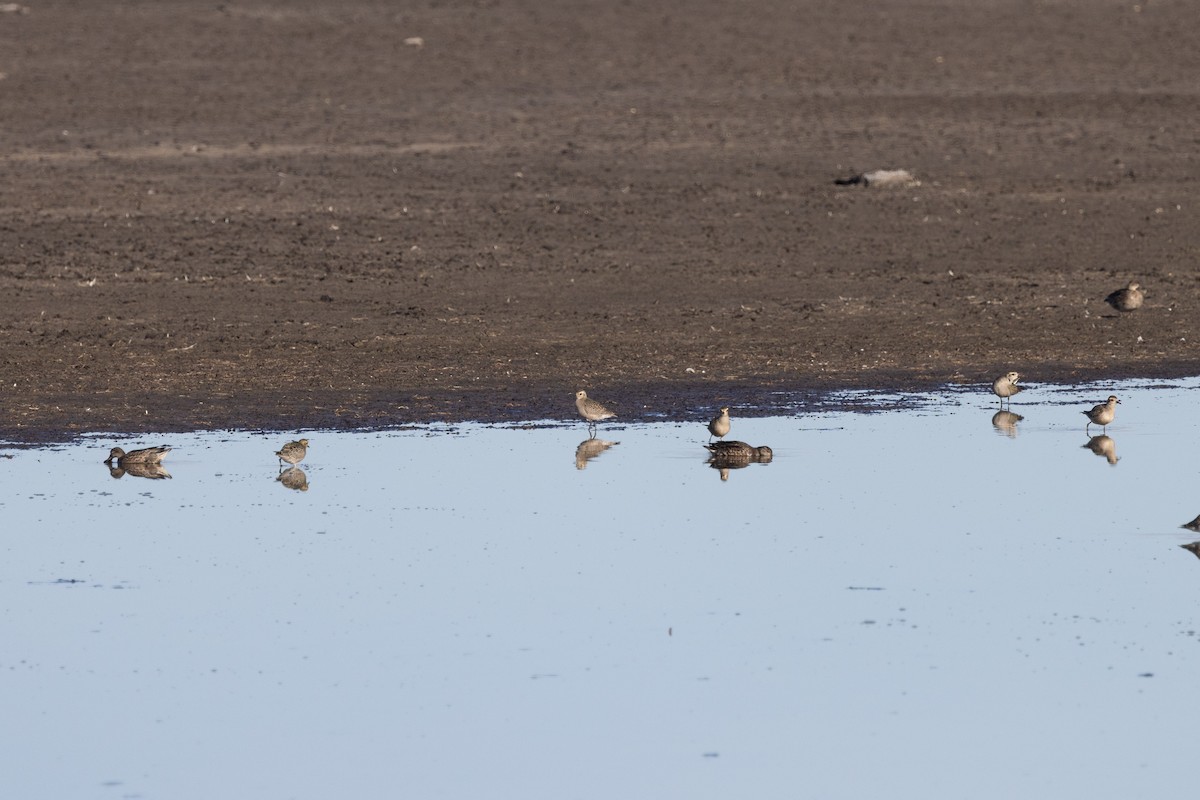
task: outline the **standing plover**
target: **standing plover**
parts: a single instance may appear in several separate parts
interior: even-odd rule
[[[708,424],[708,428],[710,435],[718,438],[722,438],[730,432],[731,425],[728,407],[721,407],[719,415],[713,418]]]
[[[281,449],[275,453],[280,460],[280,468],[284,462],[294,465],[299,463],[304,460],[309,442],[307,439],[299,439],[299,440],[287,442]]]
[[[1145,298],[1139,283],[1135,281],[1130,281],[1125,288],[1113,292],[1105,298],[1105,302],[1120,312],[1131,312],[1141,307]]]
[[[1024,390],[1024,387],[1018,385],[1019,375],[1016,371],[1011,371],[997,378],[996,378],[992,385],[992,391],[1000,398],[1002,406],[1005,398],[1010,398],[1014,395]]]
[[[1113,421],[1115,417],[1116,405],[1120,402],[1116,396],[1109,396],[1105,403],[1096,405],[1090,410],[1081,412],[1088,417],[1089,421],[1085,427],[1085,433],[1090,428],[1090,424],[1099,424],[1104,428]]]
[[[598,421],[616,417],[616,414],[597,401],[590,399],[584,390],[578,390],[576,394],[576,407],[579,413],[589,424],[589,428],[594,428]]]

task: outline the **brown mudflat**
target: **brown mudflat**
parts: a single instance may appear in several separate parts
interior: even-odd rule
[[[990,381],[1013,368],[1028,382],[1200,373],[1200,150],[1200,33],[1190,3],[816,1],[603,3],[578,0],[409,4],[288,2],[40,3],[0,16],[0,297],[0,436],[31,439],[85,430],[387,425],[422,420],[572,418],[579,387],[630,419],[652,412],[709,414],[721,404],[841,387],[921,387]],[[891,167],[913,170],[922,185],[898,190],[834,185],[835,178]],[[1120,318],[1102,299],[1132,279],[1146,287],[1146,306]]]

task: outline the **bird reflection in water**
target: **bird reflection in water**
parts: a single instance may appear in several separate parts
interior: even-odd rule
[[[707,463],[712,468],[718,470],[722,481],[727,481],[731,470],[744,468],[753,463],[768,464],[773,460],[773,451],[768,446],[754,447],[739,441],[721,441],[704,446],[711,453]]]
[[[1091,438],[1083,447],[1092,451],[1095,455],[1103,457],[1107,460],[1110,465],[1116,465],[1119,460],[1115,449],[1115,441],[1110,437],[1106,435],[1099,435]]]
[[[1024,418],[1023,416],[1007,410],[999,410],[991,417],[991,423],[998,433],[1011,438],[1016,438],[1018,434],[1017,423],[1021,422]]]
[[[1191,552],[1199,558],[1200,558],[1200,541],[1179,545],[1182,548]]]
[[[155,479],[171,479],[171,475],[160,463],[152,462],[108,463],[111,478],[119,479],[127,475],[140,478]]]
[[[306,473],[303,469],[294,466],[279,473],[276,480],[288,489],[302,491],[307,491],[309,487]]]
[[[108,457],[104,462],[109,467],[111,478],[118,479],[127,474],[143,478],[156,479],[171,478],[170,474],[162,467],[161,461],[172,448],[164,445],[125,452],[122,448],[116,447],[112,448]]]
[[[602,440],[593,436],[585,440],[578,445],[575,454],[575,465],[578,471],[586,468],[587,462],[597,457],[615,445],[619,444],[619,442]]]

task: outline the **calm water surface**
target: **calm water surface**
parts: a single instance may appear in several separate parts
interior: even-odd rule
[[[26,798],[843,798],[1190,797],[1200,718],[1200,560],[1179,546],[1200,536],[1179,526],[1200,514],[1196,458],[1198,381],[1032,389],[1015,399],[1015,430],[987,392],[903,398],[906,410],[734,419],[732,437],[775,449],[775,461],[721,473],[705,464],[705,424],[601,425],[599,439],[616,443],[588,460],[583,424],[522,429],[469,425],[364,433],[309,432],[309,459],[282,483],[273,451],[294,434],[204,433],[124,440],[98,435],[55,449],[3,450],[0,549],[0,662],[5,722],[0,731],[3,796]],[[171,479],[114,478],[100,461],[115,443],[127,448],[166,442]],[[1089,442],[1081,412],[1114,391],[1123,401],[1106,440]]]

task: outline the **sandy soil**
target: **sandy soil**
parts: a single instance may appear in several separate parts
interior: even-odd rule
[[[995,0],[609,2],[605,0],[484,0],[480,2],[27,2],[27,13],[0,13],[0,438],[48,438],[79,431],[385,425],[424,420],[571,418],[576,388],[616,405],[623,416],[704,417],[717,404],[762,405],[842,387],[918,388],[982,382],[1015,368],[1031,382],[1200,373],[1200,33],[1192,3]],[[921,185],[893,190],[834,185],[834,179],[883,166],[912,169]],[[1102,298],[1132,278],[1148,287],[1146,307],[1120,317]]]

